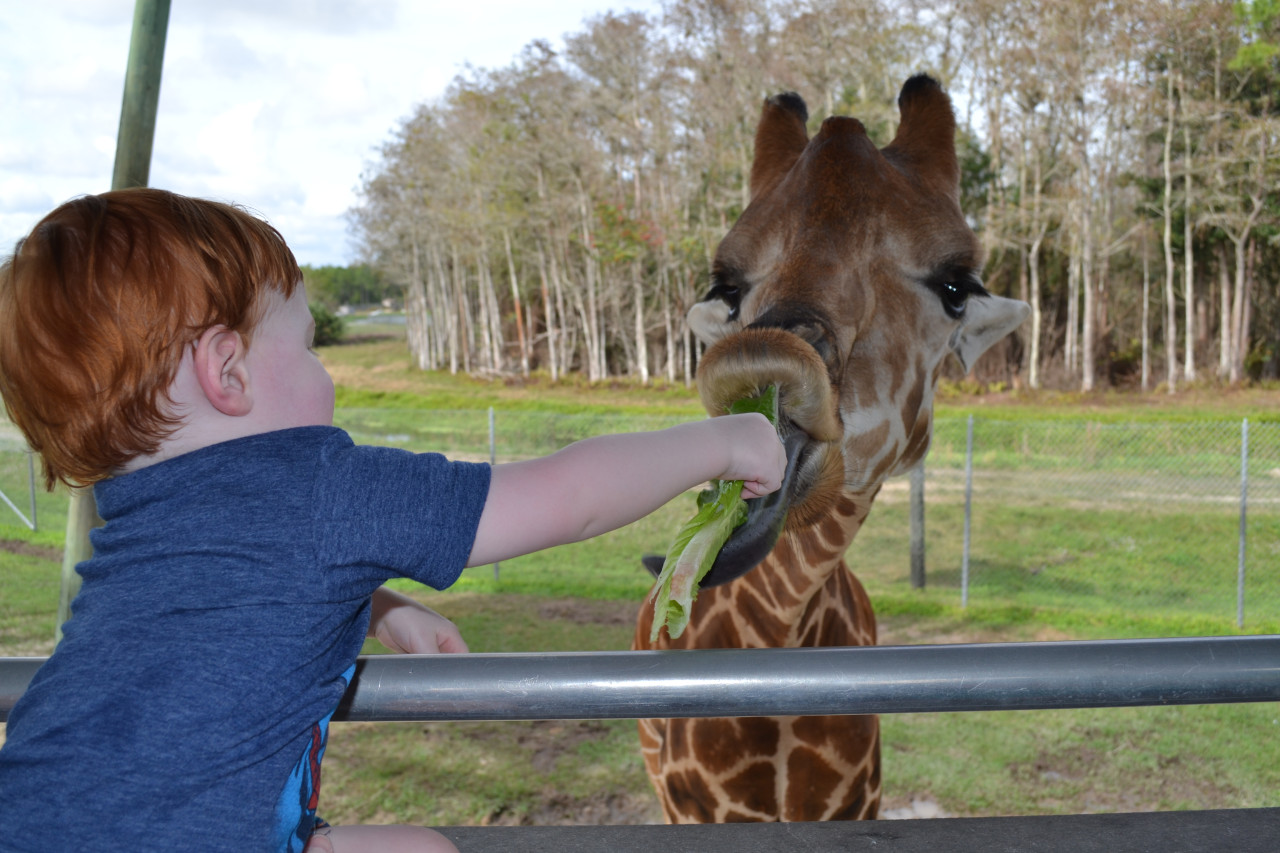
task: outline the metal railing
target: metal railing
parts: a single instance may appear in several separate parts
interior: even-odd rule
[[[768,716],[1050,709],[1280,701],[1280,636],[1267,636],[811,649],[753,649],[646,652],[595,652],[544,654],[386,655],[360,657],[355,678],[333,719],[351,721],[622,719],[648,717]],[[0,718],[4,720],[44,659],[0,658]]]

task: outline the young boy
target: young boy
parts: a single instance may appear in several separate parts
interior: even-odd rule
[[[52,850],[453,851],[453,844],[430,829],[409,827],[328,827],[316,818],[327,723],[347,686],[366,632],[400,653],[466,652],[457,628],[436,613],[381,586],[401,575],[443,590],[463,569],[590,537],[631,522],[708,478],[744,479],[749,497],[777,489],[785,463],[781,444],[763,416],[725,416],[657,432],[592,438],[544,458],[492,467],[388,448],[358,447],[333,425],[334,384],[311,348],[314,329],[295,258],[274,229],[238,208],[145,188],[78,198],[49,213],[0,268],[0,390],[9,414],[42,458],[47,484],[92,485],[104,526],[92,533],[94,556],[77,568],[84,580],[60,645],[12,711],[0,760],[0,849],[46,853]]]

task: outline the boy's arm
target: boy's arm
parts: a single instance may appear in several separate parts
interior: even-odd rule
[[[393,652],[410,654],[465,653],[468,648],[457,627],[450,621],[433,610],[408,597],[383,586],[372,594],[372,612],[368,635],[377,639]]]
[[[778,489],[785,469],[785,453],[774,428],[762,414],[723,416],[653,432],[601,436],[580,441],[546,457],[496,466],[467,565],[482,565],[601,534],[641,518],[683,492],[711,479],[745,480],[743,497],[756,497]]]

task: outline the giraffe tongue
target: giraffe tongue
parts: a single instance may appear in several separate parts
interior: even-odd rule
[[[768,495],[747,501],[748,513],[746,521],[735,530],[720,551],[711,568],[698,584],[701,589],[723,584],[741,577],[760,563],[774,547],[784,527],[793,483],[801,455],[808,442],[808,436],[800,429],[791,426],[784,440],[788,462],[782,486]]]

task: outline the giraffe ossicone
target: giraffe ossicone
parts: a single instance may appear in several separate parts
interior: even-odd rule
[[[700,396],[711,415],[723,413],[723,403],[777,383],[783,429],[791,446],[784,525],[774,541],[747,521],[725,547],[764,556],[754,568],[736,563],[733,577],[700,592],[683,635],[649,642],[652,609],[642,606],[633,647],[640,649],[874,645],[877,633],[871,602],[843,558],[885,479],[908,470],[928,452],[935,388],[947,358],[954,355],[966,369],[1027,318],[1027,304],[988,293],[980,281],[983,250],[960,209],[954,114],[950,100],[934,80],[920,75],[905,82],[899,97],[901,121],[893,142],[878,149],[855,118],[829,117],[810,139],[804,101],[792,93],[764,101],[750,177],[751,202],[717,249],[709,294],[688,313],[690,328],[709,346],[697,372]],[[644,762],[669,822],[696,822],[855,819],[877,817],[880,797],[879,727],[875,716],[810,716],[785,718],[641,720],[640,731]]]

